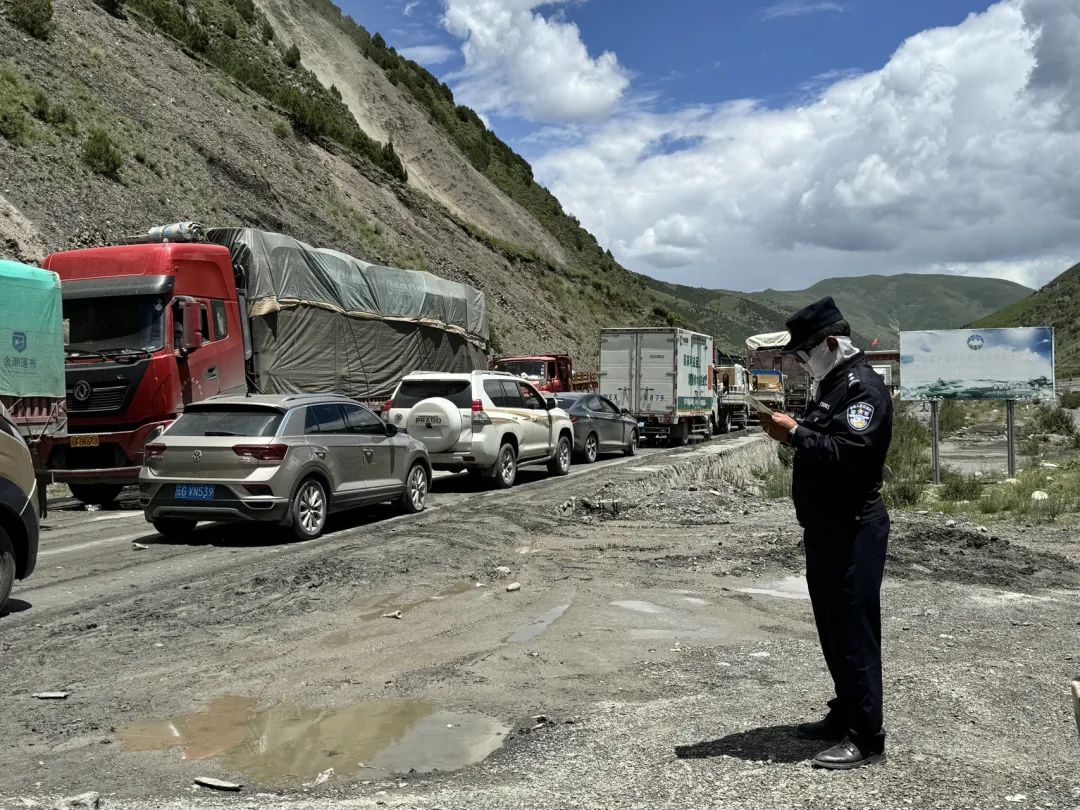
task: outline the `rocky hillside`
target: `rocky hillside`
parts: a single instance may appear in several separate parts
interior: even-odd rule
[[[1051,326],[1055,328],[1056,365],[1058,379],[1080,377],[1080,264],[1076,264],[1035,293],[993,314],[976,321],[973,325],[978,327]]]
[[[604,326],[679,324],[715,333],[728,348],[737,348],[747,334],[779,328],[792,305],[787,296],[704,291],[665,285],[625,271],[534,178],[530,166],[494,135],[473,111],[456,104],[450,87],[322,0],[0,0],[0,256],[35,261],[54,250],[106,243],[162,222],[191,218],[212,225],[242,225],[280,231],[372,261],[429,271],[486,290],[491,304],[494,348],[500,351],[570,350],[586,366],[596,362],[597,331]],[[966,311],[963,321],[997,308],[993,307]]]

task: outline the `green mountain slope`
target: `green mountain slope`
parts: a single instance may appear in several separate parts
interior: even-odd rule
[[[992,314],[974,321],[973,326],[986,328],[1024,326],[1053,326],[1055,330],[1056,358],[1057,374],[1059,378],[1080,377],[1080,264],[1076,264],[1035,293]]]
[[[804,290],[794,291],[767,290],[754,293],[707,290],[652,281],[648,282],[671,308],[710,331],[730,350],[739,349],[745,335],[783,329],[784,322],[790,313],[826,295],[832,295],[852,327],[853,336],[859,345],[867,346],[876,338],[881,348],[896,348],[899,330],[955,328],[1024,298],[1031,290],[1013,282],[993,279],[924,274],[902,274],[893,276],[871,276],[825,279]]]

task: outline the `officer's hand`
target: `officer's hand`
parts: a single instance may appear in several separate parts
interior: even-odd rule
[[[763,420],[763,427],[770,437],[779,442],[787,444],[790,440],[790,430],[797,425],[794,419],[784,413],[774,412],[771,416]]]

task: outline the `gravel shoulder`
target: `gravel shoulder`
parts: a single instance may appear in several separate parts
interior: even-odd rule
[[[107,602],[0,618],[3,768],[0,807],[97,790],[109,807],[416,807],[1029,807],[1075,808],[1080,802],[1069,680],[1077,676],[1078,586],[1076,526],[978,528],[933,515],[896,514],[883,601],[889,764],[848,774],[818,773],[807,762],[817,749],[791,736],[791,724],[817,716],[828,693],[808,603],[802,596],[799,533],[789,504],[761,500],[745,460],[725,464],[696,450],[662,454],[481,501],[467,499],[418,519],[344,529],[327,543],[295,551],[239,548],[243,563],[133,585]],[[428,706],[464,719],[447,721],[449,740],[483,717],[494,751],[477,764],[447,772],[375,772],[336,751],[328,722],[292,739],[289,778],[218,749],[131,750],[131,727],[177,720],[233,695],[257,706],[263,748],[274,749],[280,726],[361,706]],[[241,796],[223,796],[191,785],[202,774],[245,784]],[[752,436],[739,436],[737,456],[762,458]],[[65,702],[36,701],[31,694],[56,688],[71,693]],[[234,551],[226,545],[182,556],[183,560]],[[249,729],[229,741],[251,750]],[[329,762],[336,770],[317,785]]]

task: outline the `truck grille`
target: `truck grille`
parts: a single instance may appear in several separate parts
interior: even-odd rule
[[[107,412],[119,410],[123,405],[129,386],[128,382],[118,384],[102,385],[94,386],[88,399],[78,400],[73,396],[73,388],[67,388],[67,409],[69,413],[96,412]]]

